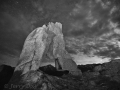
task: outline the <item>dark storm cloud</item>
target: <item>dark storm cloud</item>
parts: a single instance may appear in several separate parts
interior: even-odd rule
[[[110,11],[113,7],[114,6],[110,3],[106,3],[108,4],[101,2],[101,0],[98,1],[100,2],[96,2],[99,0],[86,0],[88,1],[83,0],[79,3],[77,3],[75,7],[70,14],[72,16],[69,16],[73,19],[71,23],[71,34],[73,34],[79,36],[80,33],[80,35],[83,34],[89,34],[90,36],[90,33],[93,34],[95,33],[96,35],[96,33],[101,35],[103,33],[109,30],[108,29],[108,28],[105,27],[109,24],[109,21],[107,21],[111,18],[110,13]],[[105,28],[106,30],[103,29]]]
[[[120,47],[116,44],[114,45],[107,45],[106,44],[107,48],[103,50],[99,50],[99,52],[95,53],[96,55],[105,57],[109,57],[113,59],[113,58],[117,58],[120,57],[119,52],[120,54]]]

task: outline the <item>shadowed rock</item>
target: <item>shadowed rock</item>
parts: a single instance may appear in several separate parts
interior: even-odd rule
[[[100,64],[88,64],[84,65],[78,65],[78,68],[83,72],[81,73],[88,71],[98,71],[97,68],[98,70],[98,66],[102,65]]]
[[[44,73],[50,75],[60,77],[64,75],[66,75],[70,72],[66,70],[59,70],[59,71],[54,67],[52,65],[48,65],[46,66],[41,67],[38,69],[44,72]]]

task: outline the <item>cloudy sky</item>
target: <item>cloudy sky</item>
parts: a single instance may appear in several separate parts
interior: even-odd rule
[[[105,62],[112,58],[119,58],[120,48],[120,16],[120,1],[118,0],[0,0],[0,63],[3,63],[8,64],[12,66],[15,66],[19,58],[25,39],[29,33],[33,30],[38,27],[40,27],[44,24],[48,24],[48,22],[58,22],[62,23],[63,27],[63,33],[65,37],[66,46],[66,50],[72,55],[77,64],[98,63]]]

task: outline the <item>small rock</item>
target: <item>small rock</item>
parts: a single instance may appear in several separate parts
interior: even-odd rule
[[[97,84],[93,81],[89,81],[89,85],[93,87],[94,86]]]
[[[102,71],[102,69],[103,69],[101,65],[97,65],[99,66],[94,67],[93,71],[96,72]]]

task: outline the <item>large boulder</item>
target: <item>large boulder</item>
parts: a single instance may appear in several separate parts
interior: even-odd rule
[[[55,24],[53,23],[49,23],[48,26],[44,25],[43,26],[36,29],[29,34],[25,41],[24,46],[22,52],[20,56],[20,59],[18,64],[16,68],[15,67],[15,71],[21,70],[22,72],[22,74],[24,74],[32,70],[37,70],[40,66],[42,61],[46,59],[49,60],[53,60],[58,59],[58,62],[59,64],[62,68],[62,70],[68,70],[71,74],[76,75],[81,75],[81,71],[77,69],[77,65],[76,64],[72,59],[70,55],[65,49],[65,44],[63,35],[62,30],[62,24],[57,22]]]

